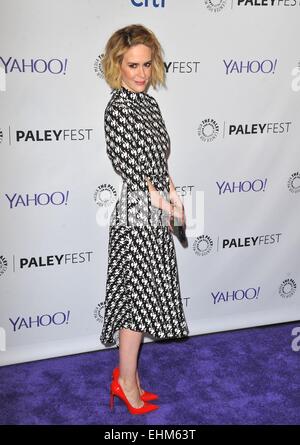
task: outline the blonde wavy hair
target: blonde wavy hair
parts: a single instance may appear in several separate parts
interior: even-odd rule
[[[159,42],[153,32],[142,25],[134,24],[118,30],[110,37],[106,45],[104,57],[102,59],[102,64],[104,76],[106,81],[112,89],[121,88],[121,71],[120,69],[124,55],[128,49],[135,45],[143,44],[149,47],[152,52],[152,67],[150,83],[154,89],[161,85],[165,86],[165,72],[163,58],[163,51]]]

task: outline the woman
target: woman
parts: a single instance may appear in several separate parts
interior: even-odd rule
[[[115,368],[111,385],[111,409],[115,395],[124,401],[132,414],[141,414],[155,410],[158,406],[149,402],[157,399],[158,395],[145,391],[141,387],[137,369],[138,354],[143,334],[147,333],[155,338],[162,339],[187,337],[188,331],[180,294],[171,220],[174,216],[183,226],[185,222],[184,208],[168,172],[167,159],[169,147],[169,137],[156,100],[146,92],[150,85],[155,88],[166,81],[161,47],[153,32],[140,25],[131,25],[116,31],[107,42],[103,63],[104,76],[113,91],[104,115],[107,153],[116,171],[124,179],[121,193],[111,216],[109,232],[108,263],[104,322],[100,339],[103,344],[116,344],[119,348],[119,367]]]

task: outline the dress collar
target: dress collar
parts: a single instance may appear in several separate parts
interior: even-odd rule
[[[120,87],[122,88],[112,90],[112,93],[118,94],[121,97],[125,99],[136,100],[143,100],[148,96],[147,93],[143,92],[135,92],[131,91],[126,88],[122,86]]]

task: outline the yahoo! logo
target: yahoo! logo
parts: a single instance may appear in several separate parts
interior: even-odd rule
[[[166,0],[142,0],[144,1],[131,0],[131,4],[135,7],[145,7],[152,6],[156,8],[160,7],[164,8],[166,3]]]
[[[28,193],[23,195],[15,193],[12,197],[5,193],[5,195],[9,202],[9,209],[15,208],[18,206],[28,207],[31,206],[35,206],[56,205],[63,205],[61,204],[67,205],[68,203],[69,192],[68,190],[65,192],[61,192],[57,191],[50,194],[46,193],[42,193],[30,195]]]
[[[231,291],[218,291],[217,293],[211,292],[211,296],[213,297],[213,303],[216,304],[224,302],[233,301],[244,300],[251,300],[258,299],[259,294],[260,290],[260,286],[257,287],[259,288],[249,288],[245,290],[244,289],[240,289]]]
[[[2,62],[6,73],[16,72],[23,73],[28,72],[41,74],[45,73],[56,74],[66,74],[68,58],[62,59],[52,59],[48,60],[42,59],[32,59],[27,60],[23,58],[22,59],[18,59],[10,57],[6,60],[0,56],[0,63]]]
[[[8,318],[13,327],[13,333],[23,328],[30,329],[36,327],[46,327],[52,325],[58,326],[69,323],[70,313],[70,309],[66,312],[58,312],[52,315],[48,314],[38,315],[34,317],[28,316],[30,317],[24,317],[18,316],[15,320]]]
[[[275,74],[275,70],[277,65],[277,59],[272,60],[268,59],[262,60],[264,61],[253,60],[241,61],[243,60],[236,61],[232,59],[228,61],[222,59],[225,66],[225,71],[226,75],[233,74],[254,74],[258,73],[269,74]]]
[[[216,181],[216,184],[218,188],[218,193],[219,195],[227,193],[239,193],[252,191],[255,192],[265,191],[267,183],[267,178],[263,179],[265,180],[260,179],[256,179],[252,181],[241,181],[225,182],[227,181],[220,182]]]

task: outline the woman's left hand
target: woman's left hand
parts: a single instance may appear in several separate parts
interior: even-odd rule
[[[171,214],[169,214],[168,225],[171,231],[173,232],[173,225],[171,221],[171,219],[175,217],[176,219],[180,221],[181,224],[184,228],[186,225],[186,219],[184,209],[184,207],[181,201],[179,200],[177,201],[172,203],[173,210]]]

